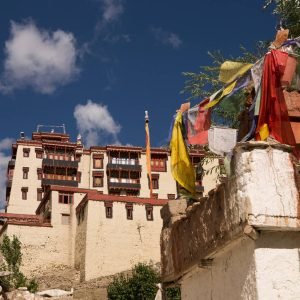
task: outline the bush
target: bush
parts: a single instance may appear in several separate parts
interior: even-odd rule
[[[158,289],[157,285],[160,281],[159,273],[153,266],[148,264],[138,263],[132,270],[132,277],[125,276],[122,274],[115,276],[112,283],[108,285],[107,291],[109,300],[154,300]],[[166,291],[166,296],[168,300],[180,300],[180,288],[168,288]]]
[[[16,289],[20,287],[27,287],[30,292],[36,292],[38,287],[37,282],[33,279],[29,281],[26,277],[20,270],[21,262],[22,262],[21,243],[17,237],[13,235],[12,241],[7,235],[3,237],[3,241],[0,245],[0,250],[4,258],[4,262],[0,266],[0,271],[8,271],[12,273],[10,276],[0,277],[0,284],[5,291],[12,289]]]
[[[166,299],[169,300],[181,300],[181,293],[180,288],[175,287],[173,288],[167,288],[166,291]]]
[[[156,284],[159,283],[159,273],[155,270],[153,266],[141,263],[138,263],[132,270],[132,277],[126,277],[122,274],[115,277],[112,283],[108,287],[108,299],[113,300],[125,300],[129,299],[140,300],[150,300],[154,299],[158,288],[157,288]]]

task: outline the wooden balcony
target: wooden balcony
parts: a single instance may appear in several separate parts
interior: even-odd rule
[[[43,167],[44,166],[51,167],[70,168],[78,169],[78,161],[64,160],[58,160],[46,158],[44,158],[42,162]]]
[[[141,172],[142,168],[141,169],[141,165],[137,164],[128,164],[112,163],[108,163],[107,166],[107,170],[113,170],[136,171]]]
[[[134,179],[116,178],[110,178],[108,182],[108,189],[112,189],[131,190],[140,190],[141,186],[140,182],[138,179]]]
[[[78,181],[77,181],[75,176],[62,175],[52,174],[43,174],[42,183],[42,185],[56,185],[67,186],[78,187]]]

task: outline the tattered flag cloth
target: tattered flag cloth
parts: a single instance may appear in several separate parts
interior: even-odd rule
[[[214,106],[219,103],[222,99],[236,90],[237,84],[237,79],[239,78],[248,71],[250,70],[250,68],[254,65],[250,64],[230,61],[225,61],[221,66],[220,70],[219,79],[220,81],[228,84],[225,88],[219,92],[221,93],[216,93],[213,95],[217,95],[213,98],[211,98],[211,101],[207,104],[205,108],[207,109]]]
[[[221,65],[220,69],[219,78],[220,81],[225,83],[229,83],[233,81],[242,75],[250,69],[253,65],[253,64],[244,63],[231,61],[226,61]]]
[[[221,95],[217,95],[216,98],[209,102],[205,107],[207,109],[212,107],[219,103],[223,98],[231,93],[234,89],[236,85],[236,81],[233,82],[224,88],[220,94]]]
[[[294,146],[296,144],[294,135],[290,123],[286,104],[280,81],[285,69],[288,56],[287,53],[277,50],[273,50],[266,55],[264,63],[261,100],[258,123],[256,130],[256,139],[261,140],[265,140],[269,135],[281,143]]]
[[[208,143],[208,131],[210,127],[211,123],[210,122],[210,110],[211,109],[207,110],[203,107],[208,103],[209,99],[207,99],[203,101],[198,105],[192,108],[187,111],[187,131],[188,143],[192,145],[198,144],[200,145],[204,145]]]
[[[189,155],[183,136],[183,128],[182,113],[179,111],[176,116],[174,124],[170,146],[171,150],[171,168],[172,174],[174,178],[179,184],[181,186],[188,191],[193,194],[195,194],[195,182],[196,178],[195,175],[195,171],[190,159]]]
[[[237,129],[227,128],[218,127],[214,127],[209,130],[208,136],[209,142],[209,149],[213,152],[219,155],[224,155],[224,153],[228,153],[233,149],[236,144],[237,140]]]

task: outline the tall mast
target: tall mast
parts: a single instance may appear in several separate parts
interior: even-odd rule
[[[145,111],[145,123],[146,141],[146,155],[147,173],[149,182],[150,194],[150,199],[152,196],[152,189],[153,191],[152,184],[151,165],[151,154],[150,139],[149,126],[149,122],[148,111]]]

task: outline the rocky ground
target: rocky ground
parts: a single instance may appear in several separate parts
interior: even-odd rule
[[[59,266],[55,269],[50,271],[45,270],[35,275],[39,285],[39,291],[56,288],[68,291],[70,291],[73,287],[74,291],[73,297],[61,297],[56,299],[65,300],[73,299],[88,300],[103,300],[107,299],[107,294],[106,289],[108,285],[113,279],[114,276],[101,277],[96,279],[85,282],[80,282],[79,272],[71,268]],[[129,272],[125,272],[125,274],[129,274]]]

